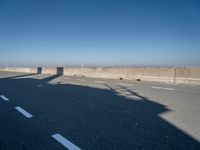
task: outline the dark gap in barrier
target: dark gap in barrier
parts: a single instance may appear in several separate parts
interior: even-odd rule
[[[41,74],[42,72],[42,67],[38,67],[37,70],[37,74]]]
[[[64,75],[64,68],[62,67],[57,67],[56,70],[56,75]]]

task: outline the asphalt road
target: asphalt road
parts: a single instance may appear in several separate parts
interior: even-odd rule
[[[81,149],[86,150],[171,150],[200,150],[200,86],[186,85],[178,85],[150,82],[137,82],[135,81],[93,78],[70,76],[44,75],[38,74],[27,74],[0,72],[0,149],[5,150],[65,150],[63,149],[77,150]]]

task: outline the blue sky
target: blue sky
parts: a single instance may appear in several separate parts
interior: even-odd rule
[[[39,0],[0,0],[0,65],[16,65],[55,66],[81,66],[82,63],[86,66],[180,66],[200,66],[200,0],[129,0],[93,0],[89,1],[85,0],[49,0],[45,1]]]

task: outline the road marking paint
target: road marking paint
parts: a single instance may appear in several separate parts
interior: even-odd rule
[[[71,78],[64,77],[66,78],[63,79],[71,80]]]
[[[153,86],[150,88],[157,89],[170,90],[175,90],[173,88],[169,88],[159,87]]]
[[[131,94],[131,93],[127,91],[122,91],[124,92],[120,92],[118,93],[127,94],[125,95],[130,94]]]
[[[118,83],[118,85],[127,86],[132,86],[134,85],[130,84]]]
[[[70,150],[81,150],[81,149],[72,143],[68,140],[64,138],[64,137],[59,134],[55,134],[51,136],[65,147],[69,149]]]
[[[28,118],[32,118],[33,116],[29,113],[20,107],[18,106],[14,108],[17,110],[26,117]]]
[[[9,99],[3,95],[0,95],[0,99],[1,98],[5,101],[9,101]]]
[[[59,84],[67,84],[63,82],[62,82]]]
[[[194,87],[194,86],[198,86],[196,85],[190,85]]]
[[[79,81],[85,81],[87,80],[80,79],[76,79]]]
[[[101,81],[94,81],[97,83],[105,83],[107,82]]]

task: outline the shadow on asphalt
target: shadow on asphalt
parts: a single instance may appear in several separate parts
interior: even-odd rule
[[[37,75],[37,73],[32,73],[30,74],[26,74],[14,76],[8,77],[3,79],[14,79],[23,77],[30,76]]]
[[[12,95],[14,103],[22,106],[31,112],[34,116],[32,119],[33,125],[29,122],[30,129],[41,136],[39,139],[41,143],[48,142],[44,144],[40,144],[45,148],[52,149],[51,144],[54,140],[42,138],[58,132],[81,148],[91,150],[91,149],[100,150],[154,150],[195,150],[199,149],[199,142],[168,122],[162,119],[159,114],[174,111],[169,109],[165,106],[155,102],[133,91],[129,91],[132,95],[141,98],[138,100],[130,99],[117,95],[114,89],[108,85],[105,85],[110,89],[101,89],[84,86],[69,84],[49,84],[50,81],[60,76],[61,75],[56,75],[41,79],[28,78],[28,74],[26,78],[22,78],[16,79],[16,77],[0,79],[0,92],[8,95]],[[31,132],[24,133],[26,130],[20,134],[22,137],[15,137],[16,145],[13,141],[14,146],[19,147],[19,143],[17,143],[17,138],[23,138],[23,136],[29,134],[29,140],[25,140],[25,144],[19,148],[24,149],[32,147],[34,149],[38,149],[42,148],[33,141],[39,138]],[[13,136],[9,129],[5,130],[3,135],[0,139],[1,146],[9,149],[9,142],[5,143],[14,137]],[[17,132],[19,129],[13,125],[12,130]],[[43,86],[40,88],[36,87],[39,83]],[[12,124],[17,122],[19,120],[13,120]],[[2,123],[4,119],[1,115]],[[118,87],[128,90],[124,87]],[[3,87],[7,84],[6,88]]]

